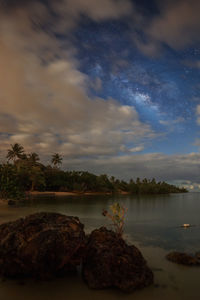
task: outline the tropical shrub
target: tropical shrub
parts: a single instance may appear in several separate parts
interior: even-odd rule
[[[116,232],[119,236],[123,236],[122,235],[124,231],[125,217],[126,210],[125,207],[121,205],[117,202],[116,202],[109,207],[111,212],[106,211],[108,210],[103,210],[102,215],[107,217],[108,218],[112,221],[112,224],[110,225],[114,226],[114,228]]]
[[[15,166],[8,163],[0,166],[0,197],[4,199],[21,199],[25,197],[25,193],[23,187],[20,182],[20,178],[19,178],[16,166]]]

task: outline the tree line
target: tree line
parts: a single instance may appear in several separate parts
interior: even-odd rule
[[[115,178],[114,176],[108,177],[108,175],[104,174],[98,176],[89,172],[81,171],[65,171],[60,168],[63,158],[59,153],[54,153],[51,157],[50,164],[45,165],[40,162],[40,158],[38,154],[34,152],[30,153],[25,153],[24,148],[20,144],[16,143],[7,151],[7,162],[0,164],[0,197],[5,199],[12,198],[22,198],[27,191],[64,191],[69,192],[74,191],[82,193],[87,192],[94,192],[113,193],[126,192],[134,194],[162,194],[187,192],[186,189],[177,187],[164,182],[158,182],[154,179],[143,179],[137,178],[135,181],[131,178],[129,182]]]

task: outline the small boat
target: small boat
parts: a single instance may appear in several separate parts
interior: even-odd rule
[[[182,227],[186,228],[192,226],[189,224],[184,224],[180,227]]]

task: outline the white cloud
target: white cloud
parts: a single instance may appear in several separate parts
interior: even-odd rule
[[[150,153],[148,154],[135,154],[133,155],[129,154],[121,156],[115,156],[108,158],[104,157],[100,157],[93,159],[83,161],[79,158],[69,159],[71,160],[66,160],[66,167],[68,168],[87,170],[98,174],[105,173],[127,180],[131,178],[136,179],[134,178],[138,177],[144,178],[145,177],[150,179],[154,177],[158,180],[162,180],[170,182],[176,184],[180,185],[184,185],[186,181],[190,181],[187,185],[192,185],[195,181],[198,185],[200,182],[199,172],[200,168],[200,154],[196,153],[193,153],[181,155],[167,155],[159,153]]]
[[[178,117],[177,119],[171,120],[160,120],[159,123],[166,126],[170,126],[178,124],[185,122],[185,119],[182,117]]]
[[[118,19],[119,17],[130,14],[132,10],[132,6],[130,1],[128,0],[123,1],[121,0],[116,1],[114,0],[103,0],[99,1],[91,0],[63,0],[65,1],[52,2],[53,7],[55,11],[61,15],[67,16],[68,14],[72,17],[73,15],[73,18],[79,17],[80,14],[84,14],[88,16],[96,21],[99,21],[104,20],[110,18]]]
[[[182,1],[168,1],[164,3],[160,1],[161,15],[154,19],[148,31],[151,36],[160,41],[164,42],[173,48],[180,49],[186,46],[191,45],[196,41],[199,41],[199,33],[200,23],[199,16],[200,2],[197,0],[192,0],[188,1],[184,0]]]
[[[140,152],[144,150],[144,146],[136,146],[138,147],[134,147],[130,149],[128,150],[133,153]]]
[[[183,49],[186,47],[194,45],[194,43],[200,41],[199,31],[200,27],[200,21],[199,17],[200,3],[198,0],[187,0],[175,1],[167,0],[165,1],[161,0],[157,0],[156,3],[158,7],[160,14],[155,14],[152,18],[148,18],[138,12],[139,16],[136,23],[133,17],[133,25],[134,30],[133,39],[137,47],[145,54],[151,56],[155,56],[159,54],[163,48],[163,44],[164,44],[176,50]],[[140,29],[144,33],[142,36],[137,33]]]
[[[135,147],[146,139],[151,139],[157,136],[149,125],[141,122],[139,116],[134,107],[122,105],[114,99],[92,98],[88,96],[89,78],[79,70],[79,63],[75,58],[76,49],[69,45],[63,49],[62,44],[51,34],[40,29],[35,30],[30,21],[30,16],[34,16],[36,22],[50,21],[48,12],[43,5],[41,9],[45,11],[44,16],[40,12],[37,5],[31,2],[31,6],[21,8],[6,14],[1,14],[0,23],[0,62],[1,68],[0,79],[1,101],[0,124],[0,132],[4,134],[4,138],[1,144],[1,149],[5,151],[9,148],[10,144],[17,142],[21,143],[28,151],[37,151],[44,157],[56,151],[70,158],[106,156],[112,156],[122,152],[127,152],[127,144],[133,143]],[[70,14],[75,26],[78,17],[82,12],[97,20],[109,18],[117,18],[131,12],[129,1],[124,2],[111,0],[98,2],[88,1],[66,1],[61,2],[66,6],[62,7],[54,3],[61,16]],[[97,88],[101,87],[101,82],[97,81]]]

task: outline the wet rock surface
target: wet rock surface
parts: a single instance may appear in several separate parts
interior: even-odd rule
[[[170,261],[179,264],[190,266],[195,266],[200,265],[200,256],[198,256],[198,253],[195,255],[194,256],[186,253],[179,252],[173,251],[175,252],[171,252],[165,257]]]
[[[136,289],[145,287],[153,283],[153,274],[147,265],[140,251],[134,246],[128,246],[123,239],[118,236],[115,232],[108,230],[104,227],[102,227],[93,231],[89,237],[86,247],[86,254],[83,261],[82,275],[84,280],[90,288],[99,289],[112,287],[116,287],[126,292],[130,292]]]
[[[18,220],[0,225],[0,275],[13,278],[26,277],[48,278],[54,276],[70,274],[76,272],[76,266],[80,264],[82,259],[83,251],[85,244],[85,234],[83,230],[84,226],[80,222],[77,217],[71,217],[56,213],[37,213]]]

